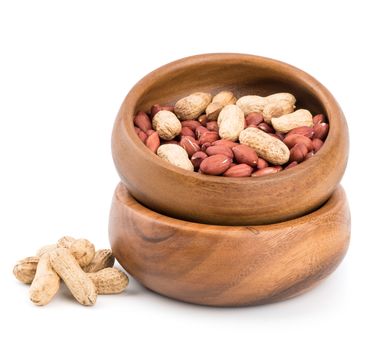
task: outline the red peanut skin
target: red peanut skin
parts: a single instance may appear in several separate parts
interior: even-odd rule
[[[189,156],[191,156],[195,153],[201,150],[200,149],[198,142],[191,136],[182,136],[180,141],[179,144],[179,145],[185,149]]]
[[[151,129],[152,129],[152,124],[150,119],[146,113],[141,111],[134,117],[134,125],[141,129],[141,130],[145,132]]]
[[[219,130],[218,124],[217,121],[209,121],[211,122],[207,122],[206,127],[209,131],[213,131],[218,132]]]
[[[290,169],[296,166],[297,164],[298,166],[298,162],[294,161],[290,163],[285,167],[285,171],[286,170]]]
[[[191,158],[191,161],[195,169],[198,169],[201,163],[204,159],[208,157],[207,154],[201,151],[198,151],[193,154]]]
[[[144,132],[141,130],[138,132],[138,135],[142,142],[145,143],[145,142],[148,137],[148,135]]]
[[[207,114],[204,114],[198,117],[198,121],[199,121],[201,125],[205,127],[207,123],[208,119],[206,115]]]
[[[326,122],[326,117],[322,114],[318,114],[314,116],[313,119],[313,123],[314,125],[324,122]]]
[[[307,147],[308,151],[311,151],[313,149],[313,145],[311,139],[303,135],[297,134],[292,134],[286,137],[285,137],[283,141],[288,147],[290,149],[295,145],[298,143],[303,143]]]
[[[153,152],[156,153],[157,150],[160,145],[160,140],[159,136],[157,132],[154,132],[147,138],[145,143],[148,148]]]
[[[151,111],[150,114],[152,119],[155,115],[157,113],[162,110],[166,110],[169,111],[174,112],[174,107],[172,106],[162,106],[158,104],[156,104],[151,107]]]
[[[180,136],[190,136],[194,138],[195,138],[195,134],[191,128],[184,126],[186,127],[182,127],[180,134]]]
[[[226,171],[229,168],[232,161],[230,158],[224,155],[218,154],[219,155],[214,155],[206,158],[202,161],[200,165],[200,169],[203,174],[214,175],[220,175]]]
[[[219,139],[219,136],[217,132],[208,131],[207,129],[207,132],[203,133],[199,139],[199,144],[201,145],[208,142],[212,143],[213,142]]]
[[[239,145],[232,148],[233,153],[235,158],[238,163],[242,163],[247,164],[252,167],[256,167],[257,165],[258,160],[258,156],[255,150],[245,145]]]
[[[314,134],[314,131],[312,127],[304,126],[300,127],[293,129],[286,135],[286,137],[293,134],[299,134],[305,136],[309,138],[312,138]]]
[[[269,166],[268,162],[262,158],[258,158],[257,165],[258,166],[256,166],[258,170],[264,169],[265,168]]]
[[[227,170],[223,173],[223,176],[230,177],[247,177],[251,176],[252,172],[253,172],[253,168],[246,164],[236,164],[232,166]]]
[[[329,125],[326,123],[320,123],[313,126],[314,133],[313,138],[317,138],[322,140],[323,141],[324,141],[328,133],[329,129]]]
[[[315,153],[318,152],[323,145],[324,142],[320,139],[316,138],[312,140],[313,149]]]
[[[216,141],[212,143],[212,146],[224,146],[230,148],[232,148],[239,145],[240,144],[229,140],[221,139],[220,140],[216,140]]]
[[[207,148],[211,146],[211,142],[205,142],[205,143],[201,145],[201,151],[206,152]]]
[[[209,130],[203,126],[199,125],[201,126],[198,126],[195,130],[195,134],[197,139],[199,139],[204,133],[209,132]]]
[[[255,112],[250,112],[245,118],[247,126],[254,125],[258,126],[259,124],[263,122],[264,119],[262,114]]]
[[[210,156],[218,154],[222,154],[230,158],[233,158],[234,155],[231,149],[225,146],[209,146],[206,150],[207,155]]]
[[[184,120],[186,121],[182,121],[181,123],[183,127],[188,127],[194,131],[195,133],[196,128],[202,125],[197,121],[195,120]]]
[[[253,172],[251,176],[253,177],[266,176],[264,175],[274,174],[278,172],[279,170],[277,168],[273,167],[265,167],[267,168],[260,169]]]
[[[308,150],[304,143],[298,143],[292,147],[290,151],[290,158],[289,160],[290,162],[297,161],[298,163],[303,161],[305,158],[308,152]]]
[[[258,124],[258,128],[263,131],[267,133],[274,133],[275,131],[271,126],[266,123],[263,122],[263,123]]]

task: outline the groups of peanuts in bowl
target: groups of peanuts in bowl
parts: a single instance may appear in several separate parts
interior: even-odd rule
[[[196,92],[177,101],[174,106],[153,105],[149,114],[141,111],[134,116],[135,132],[148,149],[167,162],[184,169],[208,175],[219,175],[229,177],[254,177],[268,175],[292,168],[316,154],[323,145],[329,130],[329,124],[324,114],[312,115],[308,109],[296,109],[296,99],[294,95],[285,92],[275,93],[265,97],[254,95],[241,96],[238,100],[231,91],[222,91],[213,96],[209,93]]]

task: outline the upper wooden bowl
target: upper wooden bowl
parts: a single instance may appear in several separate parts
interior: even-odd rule
[[[346,122],[340,107],[328,90],[310,75],[290,65],[271,59],[243,54],[210,54],[190,57],[173,62],[153,71],[137,83],[128,94],[121,107],[114,125],[112,140],[113,157],[118,173],[132,195],[139,201],[155,211],[186,220],[206,223],[228,225],[243,225],[272,223],[286,220],[300,216],[313,210],[325,202],[333,192],[340,180],[346,167],[348,152],[348,132]],[[180,169],[162,160],[148,150],[135,133],[133,123],[133,117],[138,110],[149,110],[152,104],[173,104],[180,98],[197,91],[202,91],[215,93],[224,89],[231,90],[238,96],[249,94],[266,95],[278,92],[289,92],[295,95],[298,102],[297,107],[307,108],[313,113],[325,113],[330,121],[330,131],[323,147],[315,156],[290,170],[264,177],[254,178],[229,178],[205,175]]]
[[[300,218],[276,224],[256,226],[227,226],[207,225],[178,220],[154,212],[137,203],[122,184],[117,187],[113,200],[110,218],[110,241],[114,255],[123,267],[134,277],[144,285],[154,291],[173,298],[192,303],[222,306],[253,305],[278,301],[298,295],[314,286],[334,270],[346,253],[350,236],[350,217],[344,191],[340,186],[328,201],[318,210]]]

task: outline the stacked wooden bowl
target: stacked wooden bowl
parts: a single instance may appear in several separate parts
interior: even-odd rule
[[[237,54],[209,54],[186,58],[166,65],[147,75],[132,88],[121,107],[113,129],[112,146],[113,158],[122,182],[118,185],[113,198],[109,228],[111,245],[116,258],[129,273],[149,289],[173,298],[193,303],[222,306],[250,305],[278,301],[297,295],[312,287],[332,272],[343,258],[348,247],[350,234],[350,216],[344,190],[338,185],[346,167],[348,152],[348,132],[346,122],[340,107],[328,90],[310,75],[288,64],[256,56]],[[149,110],[154,103],[173,104],[180,98],[196,91],[216,92],[227,89],[239,96],[254,94],[263,96],[281,91],[293,93],[299,102],[298,107],[305,107],[315,113],[325,113],[329,120],[330,130],[324,145],[316,155],[290,170],[260,178],[229,178],[205,175],[184,170],[162,160],[145,147],[134,131],[133,116],[140,110]]]

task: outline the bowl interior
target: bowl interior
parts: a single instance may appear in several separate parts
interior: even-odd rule
[[[135,111],[143,110],[147,111],[154,103],[174,105],[180,98],[197,91],[209,92],[213,94],[223,90],[232,90],[237,97],[248,95],[256,95],[265,96],[279,92],[290,92],[297,98],[297,108],[304,108],[310,110],[312,114],[322,113],[329,114],[321,98],[319,93],[315,88],[315,83],[306,77],[313,79],[307,74],[287,64],[277,61],[249,55],[248,61],[243,54],[244,60],[238,59],[238,55],[222,55],[213,56],[211,60],[207,60],[207,55],[201,60],[184,59],[163,67],[151,73],[152,79],[137,100]]]

